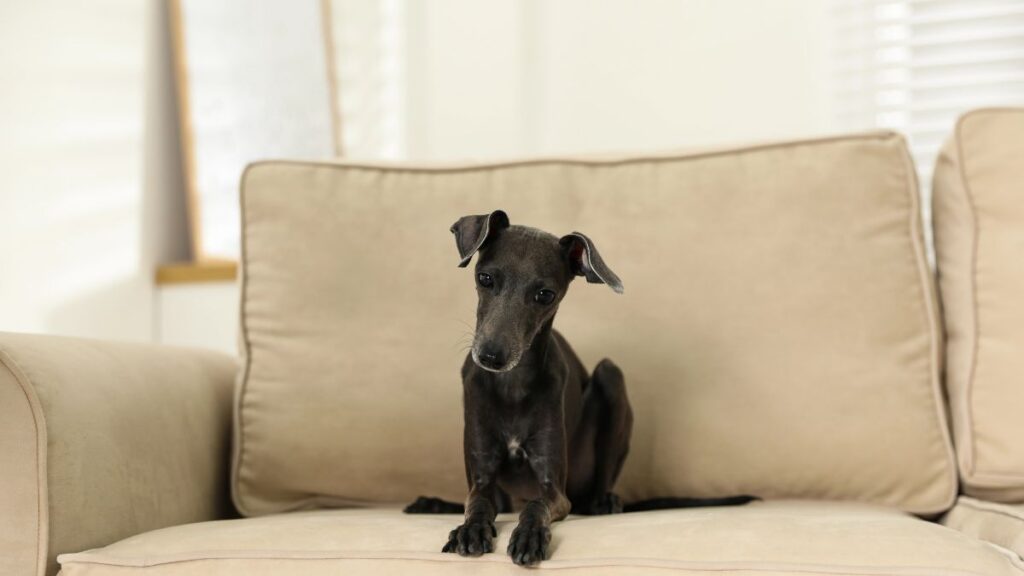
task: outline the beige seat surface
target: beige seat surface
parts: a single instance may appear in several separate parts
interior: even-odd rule
[[[988,502],[965,496],[961,496],[954,508],[943,518],[943,524],[969,535],[997,545],[1024,557],[1024,504],[1003,504]]]
[[[1024,567],[1004,551],[953,530],[894,510],[853,503],[759,502],[743,507],[673,510],[600,517],[572,517],[554,528],[552,557],[540,565],[540,570],[569,574],[664,574],[668,571],[697,574],[804,575],[849,575],[994,576],[1024,574]],[[94,551],[60,556],[64,576],[149,574],[153,575],[284,574],[525,574],[501,552],[470,560],[439,552],[449,530],[459,522],[458,516],[407,516],[392,508],[309,511],[249,519],[198,523],[149,532]],[[499,516],[497,550],[504,550],[514,525],[514,515]]]

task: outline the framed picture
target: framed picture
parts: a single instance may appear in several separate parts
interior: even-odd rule
[[[259,159],[288,157],[329,158],[340,155],[340,124],[335,85],[331,31],[330,0],[169,0],[171,34],[178,102],[184,176],[193,256],[197,262],[237,261],[240,251],[239,181],[246,164]]]

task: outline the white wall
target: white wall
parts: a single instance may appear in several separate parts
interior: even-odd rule
[[[632,151],[700,146],[803,136],[833,131],[828,61],[828,3],[817,0],[644,0],[561,0],[550,2],[539,0],[434,0],[407,3],[408,92],[406,98],[408,155],[413,158],[465,158],[606,151]]]
[[[0,3],[0,247],[0,330],[54,333],[146,341],[152,338],[152,277],[156,261],[185,255],[184,237],[177,234],[183,213],[167,187],[175,185],[176,144],[168,139],[173,133],[173,107],[164,67],[153,64],[167,55],[159,19],[163,17],[162,3],[133,0],[106,0],[83,3],[37,0]]]
[[[827,3],[816,0],[487,0],[335,0],[337,33],[342,35],[338,58],[353,54],[345,41],[374,42],[366,67],[387,66],[370,75],[370,83],[341,101],[350,112],[370,107],[371,119],[348,127],[359,154],[422,159],[485,158],[598,151],[639,151],[802,136],[833,130],[828,64]],[[49,0],[14,0],[0,5],[0,330],[41,332],[136,340],[167,340],[230,349],[238,315],[231,286],[210,287],[210,299],[229,304],[210,307],[201,289],[161,297],[151,281],[156,264],[188,258],[164,0],[112,0],[72,3]],[[360,39],[352,35],[385,22],[395,26]],[[342,62],[342,78],[359,75],[360,62]]]
[[[533,0],[490,0],[482,2],[470,0],[441,0],[426,2],[406,0],[406,154],[415,159],[480,158],[523,154],[530,138],[528,114],[534,111],[524,102],[523,95],[534,88],[529,83],[532,62],[525,61],[526,47],[533,43],[533,30],[524,20],[533,4]]]
[[[543,4],[538,52],[546,56],[539,62],[540,116],[537,122],[541,152],[581,150],[687,147],[801,136],[830,130],[826,11],[829,3],[819,0],[650,0],[646,2],[564,0]]]
[[[233,356],[238,352],[239,306],[240,294],[239,285],[234,282],[209,282],[205,283],[165,285],[158,288],[156,298],[157,330],[156,339],[163,344],[198,347],[219,351]]]

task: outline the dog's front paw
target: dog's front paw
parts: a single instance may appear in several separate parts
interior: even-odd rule
[[[457,553],[463,556],[479,556],[485,553],[493,552],[493,539],[496,535],[496,528],[492,522],[467,522],[451,531],[447,542],[441,550],[445,553]]]
[[[608,492],[597,498],[591,502],[588,512],[592,515],[598,515],[617,514],[623,512],[623,504],[619,496],[612,492]]]
[[[521,522],[513,531],[507,551],[515,564],[523,566],[533,566],[545,559],[551,537],[551,532],[549,527],[539,523],[527,523]]]

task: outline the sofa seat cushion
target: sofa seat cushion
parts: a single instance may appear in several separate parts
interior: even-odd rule
[[[554,527],[551,557],[538,570],[561,574],[666,574],[666,569],[695,574],[806,575],[845,575],[994,576],[1024,574],[1007,553],[966,535],[894,510],[859,503],[757,502],[746,506],[649,512],[597,517],[572,517]],[[194,575],[241,574],[252,575],[421,574],[525,574],[503,553],[515,524],[514,514],[499,516],[496,553],[470,559],[439,552],[450,530],[462,520],[456,516],[408,516],[393,508],[302,511],[249,519],[198,523],[144,533],[104,548],[60,557],[64,576]]]
[[[988,502],[965,496],[960,498],[955,506],[943,519],[943,524],[971,536],[996,545],[1016,553],[1019,557],[1024,557],[1024,504],[1011,505]]]

